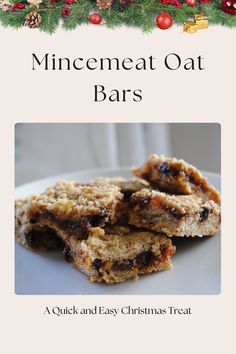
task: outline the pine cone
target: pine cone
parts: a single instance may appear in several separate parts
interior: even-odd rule
[[[25,16],[25,21],[24,25],[29,27],[30,28],[38,28],[42,21],[42,19],[41,15],[37,12],[35,11],[31,11],[33,12],[28,13],[26,17]]]
[[[97,0],[96,3],[98,8],[101,9],[109,9],[111,7],[113,0]]]

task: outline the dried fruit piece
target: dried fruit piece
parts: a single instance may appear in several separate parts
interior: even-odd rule
[[[158,232],[162,232],[166,234],[170,237],[175,236],[208,236],[213,235],[220,229],[221,214],[219,205],[212,201],[206,201],[191,195],[170,195],[152,190],[144,190],[137,192],[132,195],[129,211],[129,224],[144,228]],[[147,199],[150,201],[144,206],[142,205],[142,201]]]
[[[178,160],[175,158],[170,158],[153,154],[149,158],[141,167],[132,169],[133,174],[148,181],[153,187],[158,189],[161,191],[176,194],[190,195],[194,194],[205,200],[212,200],[219,204],[220,202],[220,194],[196,168],[182,160]]]

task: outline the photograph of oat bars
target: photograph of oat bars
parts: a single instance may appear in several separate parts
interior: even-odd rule
[[[21,294],[141,294],[185,294],[218,293],[220,288],[220,226],[221,222],[220,199],[220,179],[217,174],[201,171],[183,158],[169,155],[171,148],[175,144],[174,136],[180,134],[179,125],[165,124],[78,124],[24,124],[15,127],[19,142],[21,134],[31,140],[32,136],[27,133],[49,132],[52,127],[54,136],[61,133],[61,129],[66,132],[91,135],[99,130],[108,140],[104,139],[104,143],[111,144],[110,136],[115,130],[117,135],[122,137],[116,151],[102,149],[102,158],[107,151],[107,160],[114,164],[114,159],[122,158],[129,161],[128,167],[95,168],[63,175],[58,175],[17,187],[15,208],[16,266],[16,293]],[[130,135],[141,134],[152,136],[154,127],[156,131],[156,137],[166,135],[166,141],[148,155],[142,153],[149,150],[145,144],[140,151],[141,157],[126,150],[130,142]],[[220,127],[216,124],[180,124],[184,133],[193,134],[198,130],[214,132],[215,137],[220,138]],[[22,146],[16,165],[16,179],[23,179],[26,171],[20,167],[28,162]],[[91,153],[90,159],[99,162],[99,150],[90,145]],[[50,167],[64,168],[63,158]],[[221,167],[216,159],[215,169]],[[220,141],[216,140],[216,147],[220,148]],[[133,141],[136,149],[139,139]],[[124,150],[125,136],[128,144]],[[71,138],[68,133],[68,145]],[[197,283],[192,279],[200,279]],[[209,161],[214,162],[210,155]]]

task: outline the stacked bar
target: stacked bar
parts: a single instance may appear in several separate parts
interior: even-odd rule
[[[146,274],[160,270],[169,269],[171,265],[170,259],[175,250],[170,240],[164,235],[137,229],[131,226],[121,226],[117,224],[127,206],[120,188],[114,184],[103,181],[83,185],[69,182],[58,182],[54,188],[48,189],[40,195],[34,195],[28,198],[16,202],[16,238],[23,245],[29,249],[36,251],[42,250],[46,251],[63,248],[64,258],[76,268],[88,275],[91,281],[104,281],[108,283],[120,282],[131,278],[135,278],[142,274]],[[131,188],[129,180],[126,191]]]
[[[176,252],[171,240],[171,236],[207,236],[214,235],[220,228],[220,197],[218,192],[200,173],[197,169],[181,160],[166,158],[162,156],[153,155],[142,167],[133,169],[133,173],[139,178],[128,180],[120,177],[110,178],[99,178],[92,182],[82,183],[60,181],[53,188],[49,188],[40,194],[16,201],[16,240],[27,248],[34,251],[41,251],[62,250],[65,258],[72,266],[86,274],[91,281],[104,281],[109,284],[120,282],[146,274],[171,268],[171,256]]]

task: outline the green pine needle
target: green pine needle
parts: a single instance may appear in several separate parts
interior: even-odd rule
[[[0,21],[3,26],[9,26],[17,29],[24,25],[26,15],[32,11],[38,11],[42,17],[42,21],[39,29],[50,34],[54,33],[61,21],[64,29],[71,30],[82,24],[89,24],[89,17],[92,12],[99,12],[103,18],[103,22],[107,27],[112,28],[118,27],[122,25],[130,26],[139,28],[145,33],[151,32],[156,26],[155,17],[162,12],[165,12],[172,16],[174,24],[181,24],[188,19],[193,18],[194,14],[203,13],[207,15],[209,19],[209,24],[216,24],[226,26],[230,28],[236,27],[236,16],[229,15],[222,11],[221,6],[221,0],[212,1],[212,4],[200,5],[199,3],[194,7],[189,6],[181,0],[182,6],[179,8],[173,5],[161,5],[159,0],[135,0],[133,3],[122,6],[120,0],[113,0],[112,6],[106,10],[99,10],[96,5],[96,0],[79,0],[70,5],[65,4],[65,0],[59,0],[51,3],[50,0],[44,0],[40,5],[39,10],[33,8],[24,0],[11,0],[11,4],[19,2],[25,4],[25,9],[21,10],[17,9],[13,12],[0,10]],[[63,5],[67,7],[70,11],[70,16],[62,16]]]

